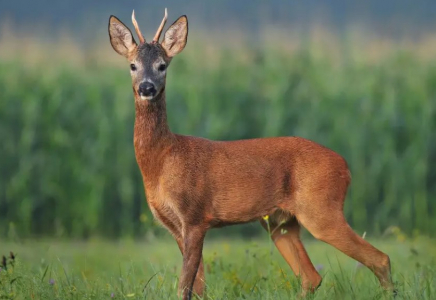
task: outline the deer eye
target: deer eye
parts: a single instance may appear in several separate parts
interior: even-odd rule
[[[162,72],[165,71],[166,67],[166,65],[164,64],[160,64],[158,68],[158,70]]]
[[[130,67],[131,71],[136,71],[137,69],[135,64],[130,64]]]

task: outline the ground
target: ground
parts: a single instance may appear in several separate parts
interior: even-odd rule
[[[3,266],[0,272],[0,299],[176,299],[177,283],[182,260],[176,243],[167,237],[151,239],[147,242],[134,242],[126,240],[115,242],[96,240],[83,242],[47,240],[10,242],[0,242],[0,254],[8,257],[6,270]],[[212,239],[206,240],[204,252],[206,271],[207,299],[294,299],[298,296],[299,285],[291,270],[267,238],[250,241],[235,239]],[[397,299],[436,299],[436,240],[421,237],[407,240],[387,239],[369,240],[377,247],[391,256],[393,277],[398,293]],[[381,290],[376,279],[370,271],[330,246],[316,240],[306,239],[305,243],[314,264],[324,278],[321,287],[310,299],[392,299],[392,295]],[[14,262],[10,257],[10,250],[16,256]]]

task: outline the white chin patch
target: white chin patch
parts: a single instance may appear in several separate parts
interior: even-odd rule
[[[148,101],[154,98],[151,96],[140,96],[140,99],[143,100],[148,100]]]

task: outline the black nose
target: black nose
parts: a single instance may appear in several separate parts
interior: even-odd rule
[[[149,82],[144,82],[140,84],[138,91],[140,96],[144,96],[147,97],[151,96],[155,96],[156,92],[156,88],[155,88],[154,84],[153,84]]]

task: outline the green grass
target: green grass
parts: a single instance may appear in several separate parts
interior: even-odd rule
[[[122,241],[116,242],[98,241],[81,242],[67,241],[29,241],[17,243],[3,241],[0,245],[0,253],[8,256],[10,250],[16,254],[15,265],[9,264],[7,272],[3,269],[0,273],[0,299],[113,299],[173,299],[177,299],[176,295],[178,278],[181,267],[182,258],[174,241],[164,238],[142,242]],[[204,256],[206,269],[207,299],[294,299],[298,293],[298,281],[276,249],[269,251],[271,245],[266,237],[264,239],[252,241],[210,239],[205,243]],[[312,299],[391,299],[392,295],[382,292],[374,275],[368,270],[330,246],[314,240],[306,240],[306,245],[310,256],[315,266],[322,268],[323,283]],[[436,299],[436,241],[422,238],[412,240],[399,241],[391,240],[375,240],[371,242],[391,257],[393,276],[398,292],[398,299]]]

